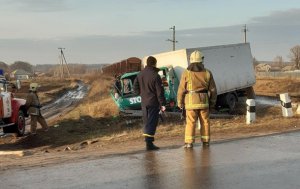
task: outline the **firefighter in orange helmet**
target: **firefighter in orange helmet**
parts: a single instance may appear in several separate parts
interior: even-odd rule
[[[212,73],[207,69],[203,66],[204,57],[201,52],[196,50],[190,56],[190,64],[186,70],[182,74],[178,90],[178,105],[181,109],[185,108],[186,112],[185,144],[184,147],[187,148],[192,148],[195,141],[195,129],[196,123],[199,118],[201,127],[200,134],[201,132],[201,139],[203,143],[203,146],[209,146],[210,138],[210,128],[209,111],[215,107],[217,95],[216,85],[215,84]]]

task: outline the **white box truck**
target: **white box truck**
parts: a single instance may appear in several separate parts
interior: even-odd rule
[[[247,94],[249,98],[254,98],[254,93],[252,87],[256,82],[253,64],[253,59],[249,43],[241,43],[239,44],[235,44],[215,46],[183,49],[174,51],[151,55],[157,59],[157,67],[172,67],[179,81],[183,72],[190,64],[189,59],[190,55],[193,51],[198,50],[202,52],[204,56],[204,66],[212,72],[217,88],[218,97],[217,106],[222,107],[226,106],[232,111],[235,107],[239,97]],[[148,56],[143,58],[143,65],[145,65]]]

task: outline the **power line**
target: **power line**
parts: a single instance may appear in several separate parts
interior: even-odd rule
[[[247,43],[247,32],[249,31],[246,25],[246,23],[243,27],[242,32],[244,32],[244,43]]]
[[[172,39],[167,39],[167,41],[169,41],[173,43],[173,51],[175,51],[175,43],[179,42],[175,40],[175,26],[172,27],[168,29],[174,30],[173,31],[173,39],[171,40]]]

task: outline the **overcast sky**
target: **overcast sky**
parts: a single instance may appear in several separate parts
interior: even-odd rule
[[[253,56],[259,60],[272,60],[277,56],[282,56],[287,62],[290,49],[296,45],[300,45],[300,0],[168,0],[0,0],[0,60],[10,64],[17,60],[26,61],[32,64],[58,64],[59,47],[64,47],[66,59],[70,63],[94,64],[99,63],[112,63],[133,56],[141,58],[148,55],[172,50],[172,43],[165,40],[172,37],[171,26],[176,26],[176,49],[240,43],[244,40],[242,30],[244,23],[249,28],[247,38],[250,43]]]

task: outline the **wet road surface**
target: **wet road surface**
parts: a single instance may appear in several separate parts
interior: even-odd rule
[[[142,151],[124,155],[117,155],[105,157],[94,160],[90,160],[43,167],[33,167],[26,169],[12,169],[0,172],[0,179],[1,187],[8,189],[15,188],[98,188],[128,188],[132,189],[153,188],[157,189],[162,188],[176,188],[191,189],[195,188],[216,189],[222,189],[226,188],[231,189],[239,188],[248,189],[263,189],[270,188],[274,189],[291,188],[300,188],[300,132],[294,132],[284,134],[214,143],[208,148],[203,148],[199,145],[192,150],[185,150],[182,148],[164,149],[154,152],[148,152]]]

